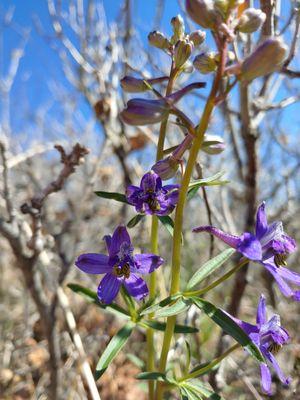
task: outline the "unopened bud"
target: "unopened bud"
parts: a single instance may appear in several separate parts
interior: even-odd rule
[[[157,162],[152,166],[152,170],[158,175],[159,175],[162,180],[166,180],[170,179],[174,177],[179,167],[180,163],[181,162],[175,159],[171,156],[167,157],[164,159]]]
[[[204,140],[202,146],[202,150],[208,154],[213,155],[219,154],[225,150],[225,143],[221,136],[215,135],[204,134]]]
[[[131,93],[135,93],[142,92],[146,91],[150,89],[143,79],[140,79],[129,76],[125,76],[125,77],[121,79],[120,83],[122,88],[125,92]]]
[[[242,63],[241,68],[241,79],[249,82],[258,77],[267,75],[280,69],[284,62],[287,56],[288,48],[282,40],[278,38],[270,38],[265,41],[256,48],[253,53],[248,56]]]
[[[169,41],[161,32],[157,31],[152,31],[154,32],[149,33],[148,38],[149,43],[153,46],[162,49],[168,49],[171,45],[171,43]]]
[[[266,19],[266,14],[259,9],[251,8],[249,8],[244,11],[239,19],[236,29],[243,33],[251,33],[256,31],[262,26]]]
[[[217,68],[216,54],[212,52],[208,53],[202,53],[195,57],[193,64],[195,68],[201,72],[203,74],[207,74],[215,71]]]
[[[123,110],[120,114],[121,119],[126,123],[130,125],[136,126],[143,125],[152,124],[160,122],[166,118],[169,112],[170,107],[168,103],[164,99],[154,100],[150,100],[144,99],[137,98],[130,100],[127,104],[127,108]]]
[[[187,12],[192,20],[197,23],[201,26],[206,29],[215,29],[220,16],[219,15],[218,11],[214,9],[212,0],[186,0],[186,8]]]
[[[189,36],[189,40],[193,43],[195,47],[199,46],[204,42],[206,37],[206,32],[204,31],[199,30],[192,32]]]
[[[144,92],[148,90],[150,90],[152,85],[161,83],[170,79],[166,76],[155,78],[147,79],[147,80],[135,78],[130,76],[126,76],[120,80],[122,89],[126,92],[131,93],[135,93]]]
[[[182,39],[184,40],[178,40],[175,46],[174,53],[174,57],[175,67],[178,68],[182,67],[189,58],[193,50],[193,44],[186,39]]]
[[[214,4],[214,8],[221,14],[223,18],[226,17],[229,8],[229,4],[228,0],[215,0]]]
[[[176,15],[178,16],[172,18],[171,21],[171,22],[173,29],[174,34],[172,38],[175,43],[179,40],[184,38],[185,31],[185,27],[183,19],[181,16],[182,15]]]

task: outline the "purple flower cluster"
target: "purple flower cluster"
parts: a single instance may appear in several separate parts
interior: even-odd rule
[[[179,185],[168,185],[162,186],[162,180],[154,171],[150,171],[143,176],[139,187],[132,185],[128,185],[126,192],[127,201],[131,204],[135,206],[135,208],[138,213],[162,216],[170,214],[176,206],[178,199],[178,191]]]
[[[260,367],[262,388],[267,394],[271,394],[271,374],[269,366],[273,367],[278,377],[283,384],[288,385],[291,379],[284,376],[283,372],[277,362],[275,356],[284,344],[286,344],[290,338],[289,334],[281,325],[280,316],[276,314],[272,316],[268,321],[267,318],[266,311],[265,296],[261,295],[257,311],[256,324],[254,325],[240,320],[231,316],[230,316],[248,335],[253,342],[260,350],[266,361],[266,363],[261,363]]]
[[[133,247],[128,232],[124,226],[117,227],[112,236],[108,235],[104,237],[108,253],[108,255],[95,253],[89,253],[80,255],[75,263],[78,268],[83,271],[90,274],[105,274],[98,287],[98,296],[101,301],[107,304],[111,303],[117,295],[122,284],[131,296],[138,300],[142,299],[148,295],[148,288],[146,283],[139,275],[149,274],[159,267],[164,262],[162,258],[153,254],[133,254]]]
[[[256,230],[254,235],[250,233],[246,232],[239,236],[228,234],[217,228],[212,226],[203,226],[193,229],[194,232],[208,232],[214,235],[230,246],[234,248],[248,259],[259,263],[265,267],[272,275],[276,281],[281,292],[286,296],[292,298],[297,301],[300,301],[300,290],[295,291],[291,288],[288,281],[295,285],[300,286],[300,274],[285,268],[287,256],[296,250],[296,244],[294,239],[284,233],[283,229],[282,222],[278,221],[268,225],[264,201],[258,208],[256,219]]]

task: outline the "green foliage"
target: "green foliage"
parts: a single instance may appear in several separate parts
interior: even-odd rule
[[[90,302],[105,310],[126,318],[129,318],[130,316],[129,312],[120,306],[114,303],[109,304],[105,304],[101,303],[100,302],[97,296],[97,293],[89,289],[78,284],[75,284],[71,283],[67,285],[72,291],[80,295]]]
[[[123,326],[111,340],[101,356],[96,367],[95,376],[96,379],[99,379],[103,374],[109,365],[117,355],[124,346],[129,338],[136,324],[129,322]]]
[[[221,267],[232,255],[235,251],[235,249],[230,248],[225,250],[218,255],[207,262],[196,272],[188,282],[187,285],[186,290],[188,291],[195,287],[195,286],[201,282],[211,274]]]
[[[254,358],[260,363],[265,362],[263,357],[260,351],[257,347],[251,340],[249,337],[226,313],[209,302],[200,298],[194,297],[193,296],[192,300],[195,305],[201,310],[218,325],[228,334],[232,337],[248,351],[250,355]]]
[[[125,195],[120,193],[115,192],[97,191],[93,193],[97,194],[96,195],[102,198],[109,199],[109,200],[113,200],[124,203],[129,204],[127,200]]]

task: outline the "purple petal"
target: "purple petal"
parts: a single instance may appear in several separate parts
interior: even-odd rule
[[[300,302],[300,291],[294,291],[292,298],[296,301]]]
[[[139,187],[132,185],[128,185],[126,189],[126,197],[128,201],[129,202],[133,204],[138,200],[139,196],[140,192],[141,194],[141,190]]]
[[[98,291],[97,294],[99,299],[106,304],[109,304],[114,300],[118,293],[121,285],[122,281],[118,279],[115,275],[107,273],[102,279],[98,287]]]
[[[129,278],[124,281],[124,285],[126,289],[130,295],[138,300],[141,300],[147,296],[149,291],[146,282],[141,278],[136,275],[131,273]]]
[[[199,233],[200,232],[207,232],[215,236],[227,244],[231,247],[236,249],[238,245],[240,242],[240,238],[237,236],[226,233],[223,231],[213,226],[200,226],[202,227],[195,228],[194,227],[193,232]]]
[[[256,237],[259,239],[265,234],[268,228],[266,212],[265,211],[265,202],[263,202],[258,208],[256,216]]]
[[[103,239],[105,242],[108,253],[110,253],[111,240],[112,240],[111,236],[109,235],[105,235],[103,238]]]
[[[129,246],[131,243],[130,237],[125,226],[118,226],[115,230],[111,239],[110,251],[109,252],[110,257],[114,257],[115,256],[119,253],[121,245],[126,242]]]
[[[285,252],[289,254],[294,252],[297,248],[297,246],[295,240],[289,236],[285,234],[283,234],[282,237],[284,241],[285,248]]]
[[[81,270],[87,273],[92,274],[101,274],[106,273],[111,271],[111,267],[108,265],[109,257],[105,255],[96,253],[87,253],[79,256],[75,262],[75,265]]]
[[[265,296],[262,294],[260,297],[259,304],[258,304],[256,321],[258,325],[263,325],[266,321],[266,305]]]
[[[179,185],[168,185],[163,188],[163,189],[167,191],[166,195],[166,199],[167,199],[169,204],[175,207],[178,201],[179,193],[178,187],[179,189]],[[168,188],[171,187],[173,188]]]
[[[269,369],[267,365],[262,363],[261,365],[260,363],[261,381],[261,385],[264,392],[270,395],[271,393],[271,374]]]
[[[270,264],[263,263],[264,267],[272,274],[277,283],[280,290],[285,296],[289,297],[293,297],[294,293],[290,286],[286,283],[284,279],[279,275],[278,270],[279,268],[276,267]]]
[[[278,267],[277,272],[282,278],[287,280],[297,285],[300,285],[300,274],[291,270],[287,269],[289,268],[281,267],[282,266]]]
[[[227,311],[223,310],[223,312],[229,316],[233,321],[249,335],[252,334],[257,334],[259,331],[256,325],[253,325],[249,323],[243,321],[229,314]]]
[[[240,238],[240,240],[237,247],[237,251],[241,253],[247,258],[251,260],[258,261],[262,259],[262,249],[261,245],[259,241],[255,236],[250,233],[246,232]]]
[[[144,192],[151,191],[155,192],[160,189],[162,188],[162,181],[160,177],[153,171],[147,173],[142,177],[141,184],[141,188],[142,188]]]
[[[149,274],[151,273],[161,265],[163,264],[164,260],[160,257],[156,255],[150,254],[137,254],[134,256],[134,260],[136,264],[136,268],[135,268],[134,272],[141,274]]]
[[[291,381],[291,378],[284,375],[276,359],[272,353],[268,352],[267,351],[265,355],[271,363],[279,378],[282,383],[286,385],[289,385]]]

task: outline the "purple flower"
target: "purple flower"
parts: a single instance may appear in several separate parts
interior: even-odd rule
[[[261,295],[257,310],[256,325],[251,324],[230,316],[248,335],[251,339],[259,348],[266,361],[267,362],[260,365],[262,389],[267,393],[271,395],[271,374],[269,366],[272,366],[281,382],[287,386],[290,382],[290,378],[285,377],[276,360],[275,356],[284,344],[288,341],[290,337],[288,333],[281,325],[280,320],[280,316],[275,314],[267,321],[266,310],[265,297]]]
[[[153,254],[139,254],[133,255],[133,247],[128,232],[124,226],[118,226],[115,230],[112,236],[108,235],[104,237],[108,252],[108,256],[104,254],[92,253],[83,254],[79,256],[75,263],[78,268],[83,271],[90,274],[105,274],[98,287],[98,296],[101,301],[107,304],[111,303],[117,295],[122,283],[130,295],[138,300],[142,299],[148,295],[148,288],[146,282],[136,274],[150,274],[164,262],[162,258]]]
[[[126,196],[129,203],[135,206],[137,212],[145,214],[164,216],[170,214],[175,207],[178,200],[178,191],[179,185],[168,185],[162,186],[162,179],[154,171],[150,171],[143,176],[139,187],[137,186],[129,185],[126,190]]]
[[[261,263],[272,275],[276,281],[282,293],[286,296],[294,299],[300,302],[300,291],[293,291],[287,282],[288,281],[300,287],[300,274],[285,268],[288,255],[296,250],[296,244],[294,239],[285,234],[283,230],[282,222],[278,221],[268,224],[265,209],[265,201],[258,208],[256,219],[256,228],[255,235],[246,232],[239,236],[232,235],[224,232],[213,226],[204,226],[193,229],[194,232],[208,232],[214,235],[230,246],[234,248],[248,259]]]

